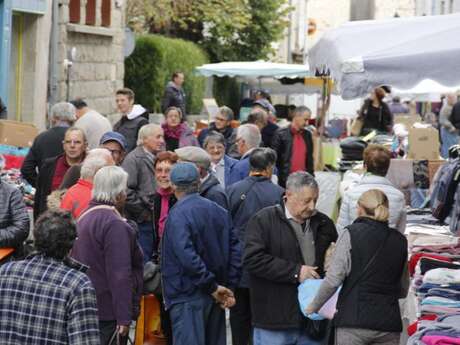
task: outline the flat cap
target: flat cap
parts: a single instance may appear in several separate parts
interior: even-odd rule
[[[180,161],[189,162],[193,163],[197,165],[206,169],[209,169],[211,163],[211,159],[209,154],[203,149],[199,147],[191,146],[186,146],[188,147],[183,147],[175,150],[175,152],[178,156]]]
[[[188,185],[194,182],[199,180],[199,174],[197,169],[195,165],[191,163],[187,162],[181,162],[174,165],[172,170],[170,174],[170,179],[172,183],[177,186],[181,186]]]

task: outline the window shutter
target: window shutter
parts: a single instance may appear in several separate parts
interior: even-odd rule
[[[101,25],[106,27],[110,27],[111,23],[111,0],[102,0],[101,7]]]
[[[86,9],[86,25],[95,25],[96,21],[96,0],[87,0]]]
[[[69,19],[70,23],[77,23],[77,25],[80,21],[80,0],[70,0],[69,7]]]

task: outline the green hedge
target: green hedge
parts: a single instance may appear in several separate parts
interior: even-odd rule
[[[156,35],[143,35],[136,38],[136,46],[134,52],[125,61],[125,85],[133,90],[136,95],[136,103],[141,104],[154,112],[161,112],[161,99],[163,95],[166,84],[170,79],[173,72],[179,70],[185,73],[185,82],[184,86],[187,97],[187,110],[189,114],[200,113],[202,106],[202,100],[205,90],[205,78],[197,76],[193,72],[194,68],[203,64],[208,63],[208,59],[203,50],[193,43],[178,39],[174,39]]]

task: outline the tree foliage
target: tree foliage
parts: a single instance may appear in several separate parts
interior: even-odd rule
[[[145,33],[156,33],[190,40],[199,44],[205,49],[213,62],[221,61],[250,60],[265,59],[272,51],[272,43],[280,39],[287,24],[287,15],[291,9],[287,5],[287,0],[128,0],[127,19],[129,24],[135,31]]]

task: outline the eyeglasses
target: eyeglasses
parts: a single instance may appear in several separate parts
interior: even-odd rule
[[[83,142],[79,140],[65,140],[64,139],[63,144],[68,145],[81,145]]]
[[[219,121],[223,122],[227,121],[227,119],[219,117],[215,117],[215,121]]]
[[[167,174],[169,175],[171,171],[171,168],[156,168],[155,171],[156,174]]]

